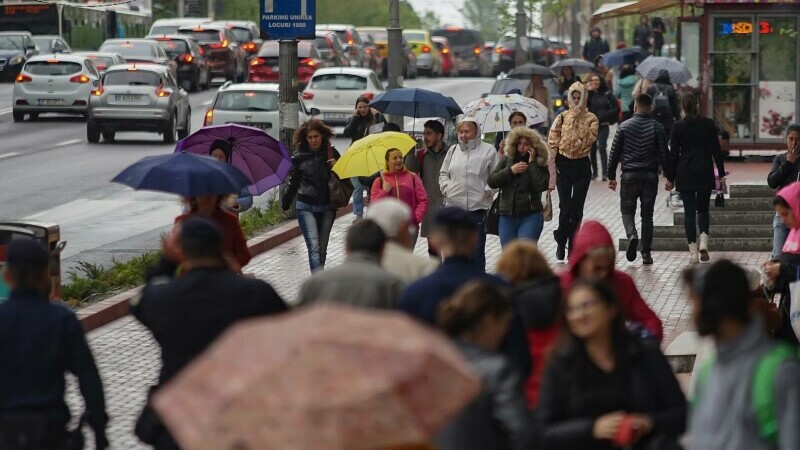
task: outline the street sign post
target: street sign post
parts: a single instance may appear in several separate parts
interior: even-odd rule
[[[316,22],[315,5],[315,0],[261,0],[261,29],[269,35],[269,39],[291,39],[314,38]]]

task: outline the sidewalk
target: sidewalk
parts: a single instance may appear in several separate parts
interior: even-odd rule
[[[148,387],[156,381],[160,365],[158,348],[151,339],[149,333],[129,316],[90,332],[89,339],[104,382],[108,413],[111,418],[109,436],[113,449],[145,449],[132,434],[134,422],[143,405]],[[618,254],[618,267],[631,275],[648,303],[664,322],[665,341],[664,348],[679,334],[687,329],[691,313],[682,284],[681,274],[688,261],[688,252],[654,252],[655,265],[647,267],[641,266],[641,259],[629,264],[622,254]],[[293,303],[300,285],[309,276],[306,249],[302,238],[297,238],[255,258],[245,270],[270,283],[285,300]],[[608,227],[615,239],[624,237],[619,210],[619,194],[608,190],[606,184],[598,181],[591,184],[584,219],[598,219]],[[347,215],[337,219],[332,232],[328,254],[328,266],[340,265],[344,257],[344,235],[354,216]],[[769,169],[768,164],[729,164],[729,183],[757,182],[761,183]],[[551,233],[557,223],[553,221],[546,224],[539,247],[557,272],[566,266],[555,262],[555,245]],[[728,258],[744,266],[756,267],[769,256],[759,253],[712,253],[712,259]],[[666,206],[666,192],[661,190],[656,205],[655,224],[672,224],[672,209]],[[499,240],[491,235],[487,241],[487,269],[493,271],[495,262],[500,252]],[[70,407],[74,414],[82,410],[74,379],[70,379]],[[420,239],[415,252],[427,255],[425,239]],[[555,207],[559,203],[554,195]]]

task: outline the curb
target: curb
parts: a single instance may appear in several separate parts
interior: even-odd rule
[[[80,309],[76,313],[86,332],[91,331],[123,317],[129,313],[129,301],[141,291],[142,285],[132,289],[96,303],[85,308]],[[291,220],[286,223],[261,235],[255,237],[248,240],[248,247],[253,257],[257,256],[273,249],[301,235],[300,229],[296,220]],[[337,218],[352,212],[352,204],[337,210],[336,214]]]

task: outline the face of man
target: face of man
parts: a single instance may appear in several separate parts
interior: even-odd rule
[[[788,133],[786,138],[787,150],[791,151],[796,148],[800,147],[800,132],[793,131]]]
[[[600,37],[600,32],[595,30],[591,32],[591,36],[596,39]]]
[[[443,136],[430,128],[425,128],[423,134],[423,142],[426,148],[438,149],[441,145],[442,140]]]
[[[467,142],[472,140],[476,138],[477,134],[477,125],[471,122],[462,122],[458,127],[457,131],[458,137],[459,142]]]

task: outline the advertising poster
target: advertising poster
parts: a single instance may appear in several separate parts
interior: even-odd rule
[[[795,122],[796,106],[796,91],[797,83],[793,81],[760,81],[759,86],[759,104],[758,137],[762,139],[781,139],[788,125]]]

